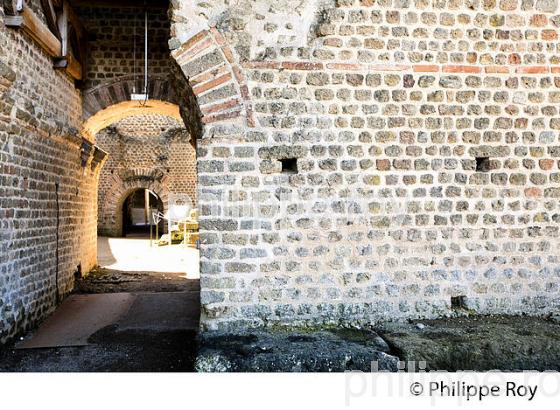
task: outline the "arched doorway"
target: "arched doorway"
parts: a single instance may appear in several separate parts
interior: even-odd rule
[[[96,140],[99,146],[109,155],[100,174],[98,188],[98,232],[99,236],[123,237],[123,205],[128,196],[138,189],[147,189],[157,196],[163,203],[163,214],[167,212],[170,195],[185,194],[189,196],[196,208],[197,195],[196,152],[192,144],[192,136],[185,130],[183,122],[168,116],[157,114],[146,114],[127,117],[97,133]]]
[[[141,238],[154,237],[157,232],[163,232],[164,224],[162,220],[157,225],[153,217],[154,212],[163,213],[164,209],[163,202],[158,195],[148,189],[136,189],[127,196],[124,201],[122,207],[122,237],[128,237]]]

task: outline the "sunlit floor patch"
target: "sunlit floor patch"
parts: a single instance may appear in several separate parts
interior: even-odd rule
[[[98,262],[100,267],[122,271],[135,272],[151,272],[174,273],[180,272],[185,274],[185,279],[199,279],[199,250],[182,245],[158,246],[154,243],[150,247],[150,241],[146,239],[122,238],[116,238],[98,237]]]

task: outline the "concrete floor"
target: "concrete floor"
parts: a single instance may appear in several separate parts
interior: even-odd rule
[[[131,301],[130,307],[108,321],[98,321],[103,327],[91,326],[99,317],[98,312],[87,313],[84,309],[79,315],[69,314],[69,309],[62,308],[44,323],[46,328],[41,327],[26,340],[22,347],[29,346],[29,348],[6,348],[0,352],[0,371],[9,372],[186,372],[193,371],[197,345],[196,339],[198,331],[199,305],[198,292],[161,292],[155,293],[120,294]],[[100,295],[77,295],[81,296],[102,296]],[[62,329],[61,333],[55,332]]]

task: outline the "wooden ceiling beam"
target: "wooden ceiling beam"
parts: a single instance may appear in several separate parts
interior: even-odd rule
[[[83,79],[83,69],[81,63],[75,58],[70,51],[67,56],[58,60],[54,62],[55,68],[64,69],[74,79],[79,81]]]
[[[9,27],[21,29],[31,37],[52,57],[61,57],[61,42],[32,10],[28,6],[24,6],[23,10],[18,15],[12,16],[9,15],[4,18],[5,25]]]
[[[69,28],[68,9],[67,2],[63,2],[62,9],[57,17],[57,26],[60,34],[61,44],[62,45],[61,50],[61,57],[68,55],[69,49]]]
[[[86,69],[87,57],[87,34],[86,30],[71,4],[68,0],[61,0],[63,3],[63,9],[62,14],[66,16],[67,20],[67,29],[69,30],[67,34],[67,50],[71,49],[70,42],[71,35],[75,41],[71,44],[74,44],[74,54],[70,54],[69,67],[71,71],[71,75],[77,75],[78,71],[73,69],[77,62],[80,64],[80,80],[83,79],[83,73]]]
[[[57,13],[55,9],[55,5],[54,5],[52,0],[41,0],[41,3],[43,10],[49,29],[60,39],[60,33],[58,28],[57,19]]]
[[[55,60],[54,64],[55,68],[63,68],[73,79],[80,80],[83,78],[83,71],[82,64],[74,57],[69,47],[68,36],[68,18],[57,18],[56,24],[57,30],[62,29],[65,36],[63,40],[59,39],[51,30],[28,6],[24,4],[22,9],[16,15],[4,15],[4,24],[9,27],[22,30],[27,34],[51,57]],[[65,15],[63,10],[62,16]]]
[[[65,7],[67,7],[68,18],[70,23],[74,29],[79,40],[87,38],[87,33],[85,28],[71,4],[68,0],[64,0]]]
[[[61,0],[62,8],[59,13],[57,25],[61,34],[61,58],[55,60],[55,67],[63,69],[76,80],[82,80],[83,76],[85,53],[85,31],[74,13],[70,4],[67,0]],[[72,47],[70,41],[72,33],[76,33],[78,49],[73,52],[77,52],[80,58],[78,59],[72,51]]]

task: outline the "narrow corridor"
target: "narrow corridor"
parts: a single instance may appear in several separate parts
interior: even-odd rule
[[[197,266],[198,257],[196,249],[189,249],[179,245],[168,247],[149,247],[149,241],[133,239],[114,239],[100,238],[100,267],[85,278],[77,280],[75,290],[40,327],[0,353],[0,371],[25,371],[56,372],[79,371],[93,372],[100,371],[144,372],[161,371],[193,371],[200,308],[198,270],[191,271],[173,271],[173,266]],[[157,271],[144,271],[140,268],[143,264]],[[117,270],[109,267],[116,267],[129,270]],[[149,263],[153,258],[160,263]],[[186,259],[193,263],[184,263]]]

